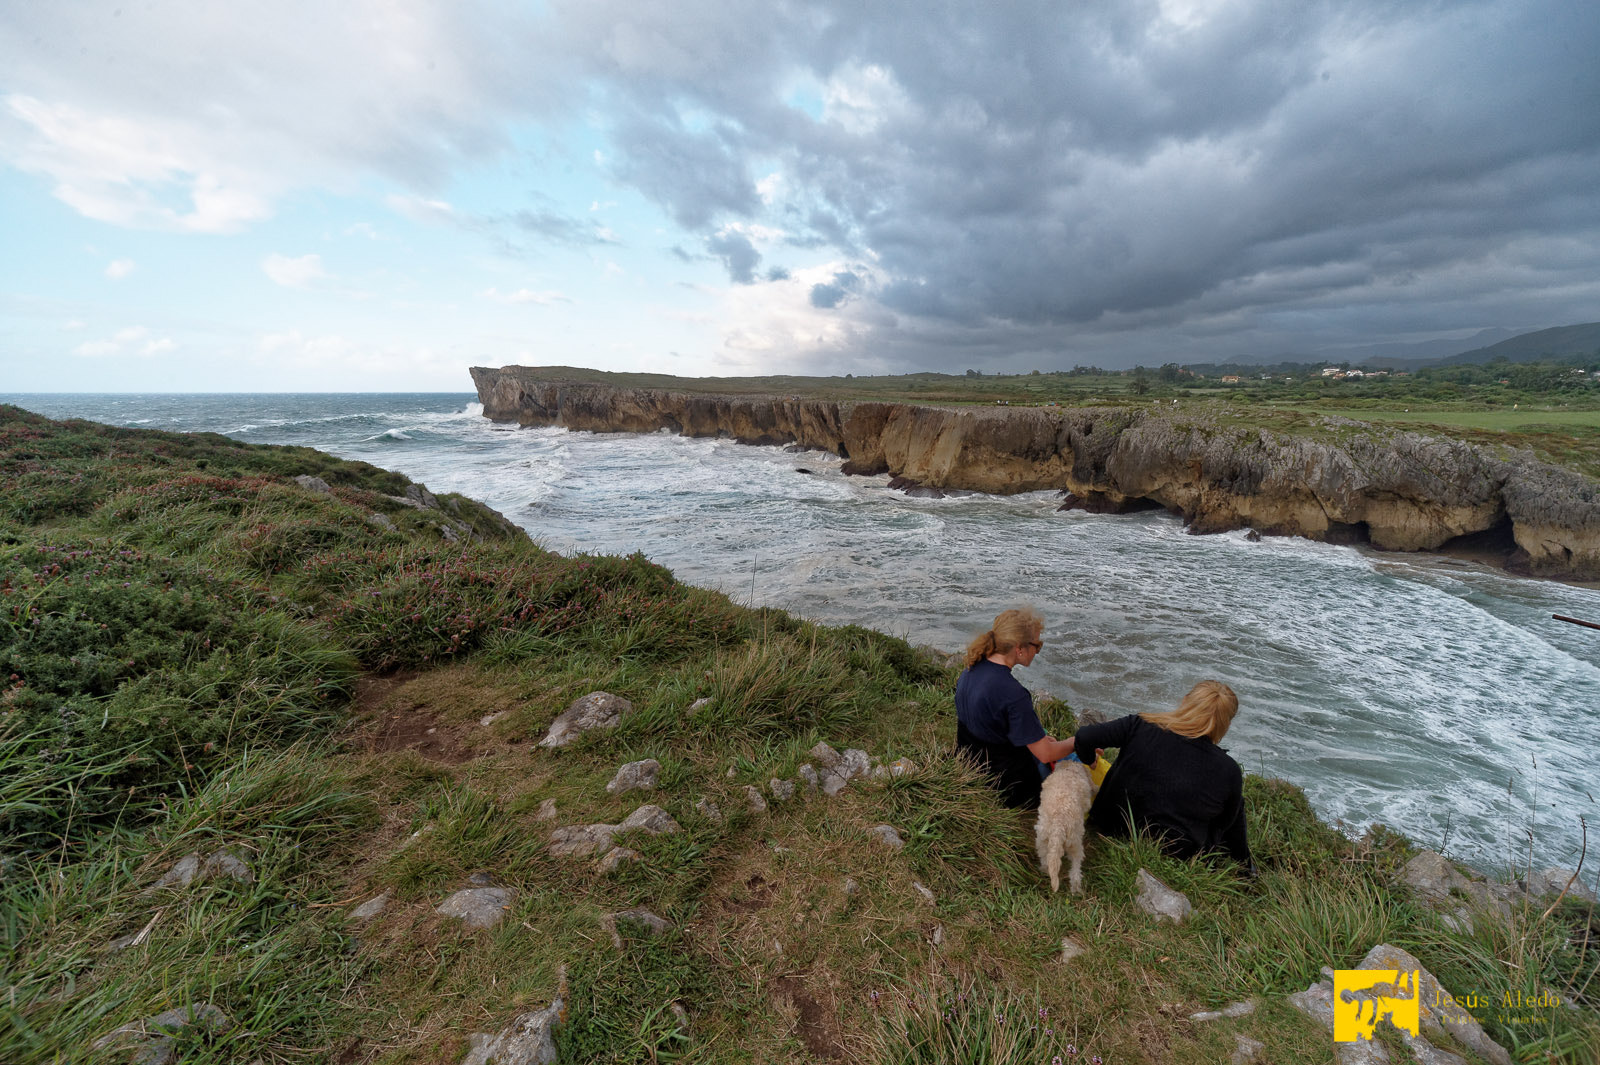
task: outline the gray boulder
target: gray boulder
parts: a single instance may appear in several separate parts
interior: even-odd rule
[[[437,909],[438,914],[459,919],[467,929],[483,929],[492,927],[505,917],[515,896],[514,889],[503,887],[478,887],[457,891],[446,899]]]
[[[769,782],[769,789],[775,801],[786,802],[793,798],[795,791],[795,784],[789,781],[773,777]]]
[[[870,756],[864,751],[857,749],[848,749],[831,764],[826,764],[821,774],[821,787],[824,794],[831,796],[836,795],[846,787],[852,780],[867,776],[871,768]],[[813,748],[812,755],[817,757],[818,751]]]
[[[1135,902],[1142,911],[1160,920],[1169,920],[1175,923],[1181,923],[1192,913],[1193,907],[1186,896],[1166,885],[1142,867],[1136,874],[1138,893]]]
[[[558,748],[569,744],[588,732],[615,728],[632,709],[631,702],[614,694],[596,691],[581,697],[569,705],[568,709],[556,718],[539,746],[547,748]]]
[[[297,485],[314,493],[326,495],[331,494],[331,488],[326,481],[319,477],[312,475],[297,475],[293,479]]]
[[[1528,894],[1535,897],[1553,899],[1565,889],[1567,897],[1590,903],[1600,902],[1595,893],[1569,870],[1552,867],[1536,872],[1530,873],[1525,884]]]
[[[639,807],[617,827],[618,832],[636,829],[640,829],[652,835],[672,834],[681,831],[681,826],[665,810],[655,805],[647,804]]]
[[[203,1029],[213,1036],[225,1034],[233,1028],[233,1022],[221,1009],[210,1003],[199,1003],[176,1008],[143,1020],[124,1025],[97,1039],[91,1045],[91,1050],[102,1051],[120,1048],[134,1052],[133,1065],[168,1065],[175,1060],[177,1048],[176,1035],[191,1026]]]
[[[624,864],[641,860],[642,856],[639,852],[626,847],[616,846],[606,852],[599,862],[599,870],[603,873],[611,873]]]
[[[390,897],[390,893],[386,891],[379,895],[361,904],[351,911],[350,918],[357,921],[369,921],[381,915],[386,911]]]
[[[1453,891],[1465,889],[1470,880],[1459,872],[1453,864],[1436,852],[1422,851],[1413,857],[1402,869],[1400,875],[1401,882],[1423,897],[1436,901],[1448,899]]]
[[[600,925],[610,933],[615,946],[620,950],[624,944],[618,928],[619,922],[634,925],[643,929],[647,935],[654,936],[671,929],[675,926],[647,909],[637,907],[604,915],[600,920]]]
[[[892,826],[885,824],[881,824],[869,830],[869,836],[893,850],[898,851],[904,847],[904,840]]]
[[[752,785],[745,788],[746,807],[753,813],[762,813],[767,811],[768,805],[761,793],[757,788]]]
[[[806,795],[816,795],[820,786],[820,778],[815,768],[807,762],[801,765],[797,771],[797,775],[803,783]]]
[[[661,764],[654,758],[624,764],[606,786],[606,791],[611,794],[619,794],[634,790],[654,790],[661,770]]]
[[[1400,948],[1384,943],[1371,949],[1356,968],[1371,969],[1390,969],[1408,972],[1415,970],[1419,975],[1416,994],[1420,995],[1423,1035],[1445,1031],[1479,1057],[1496,1065],[1510,1065],[1510,1054],[1487,1036],[1481,1025],[1440,983],[1416,958]]]
[[[609,824],[592,824],[588,825],[559,827],[552,832],[550,850],[552,854],[573,857],[584,857],[611,849],[612,837],[620,826]]]
[[[1247,999],[1229,1005],[1220,1010],[1212,1011],[1202,1011],[1190,1015],[1189,1020],[1199,1022],[1207,1022],[1222,1019],[1232,1019],[1248,1015],[1254,1012],[1257,1007],[1255,999]]]
[[[247,884],[254,881],[254,875],[249,865],[227,850],[218,850],[203,858],[197,851],[186,855],[145,891],[146,894],[165,889],[177,890],[187,888],[209,879],[221,878]]]
[[[719,806],[714,802],[703,797],[694,804],[694,810],[715,824],[722,824],[723,816]]]
[[[1230,1057],[1230,1065],[1250,1065],[1266,1061],[1265,1048],[1264,1043],[1243,1034],[1236,1033],[1236,1048]]]
[[[553,1033],[564,1017],[564,999],[560,994],[543,1010],[521,1014],[497,1035],[474,1033],[469,1037],[471,1049],[461,1065],[551,1065],[558,1060]]]

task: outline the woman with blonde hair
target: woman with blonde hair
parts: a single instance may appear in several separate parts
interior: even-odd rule
[[[1010,673],[1015,666],[1029,666],[1042,648],[1043,618],[1029,607],[1004,611],[995,618],[991,628],[974,639],[966,650],[966,668],[956,685],[957,747],[987,773],[1007,806],[1015,808],[1037,808],[1039,801],[1043,762],[1052,762],[1072,752],[1072,741],[1058,741],[1047,735],[1034,709],[1031,694]]]
[[[1239,705],[1233,689],[1214,679],[1197,683],[1172,712],[1137,714],[1080,728],[1069,743],[1090,766],[1105,747],[1121,748],[1089,812],[1089,823],[1104,835],[1125,836],[1132,830],[1151,832],[1162,840],[1165,851],[1180,859],[1207,852],[1223,852],[1253,871],[1247,842],[1241,768],[1218,744],[1228,731]],[[1084,759],[1085,752],[1095,752],[1095,758]]]

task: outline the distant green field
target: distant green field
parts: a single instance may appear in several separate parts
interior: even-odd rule
[[[1517,410],[1463,411],[1384,409],[1344,409],[1330,406],[1297,405],[1285,408],[1307,413],[1336,414],[1359,420],[1409,422],[1424,425],[1516,432],[1545,429],[1600,429],[1600,410],[1545,410],[1535,409]]]

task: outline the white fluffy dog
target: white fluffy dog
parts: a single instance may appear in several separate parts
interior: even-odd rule
[[[1036,825],[1036,846],[1042,869],[1049,876],[1053,891],[1059,891],[1062,854],[1070,856],[1069,884],[1072,894],[1082,894],[1081,866],[1084,854],[1083,845],[1085,821],[1092,799],[1092,787],[1088,769],[1078,761],[1063,760],[1057,762],[1054,771],[1043,781]]]

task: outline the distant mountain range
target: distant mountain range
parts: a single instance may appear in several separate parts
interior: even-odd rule
[[[1600,351],[1600,322],[1550,328],[1519,334],[1503,328],[1484,329],[1466,338],[1415,343],[1394,343],[1323,349],[1309,354],[1290,353],[1239,357],[1232,363],[1260,366],[1331,363],[1347,363],[1353,366],[1376,366],[1407,370],[1439,365],[1481,364],[1503,359],[1509,362],[1532,362],[1541,360],[1592,356]]]

